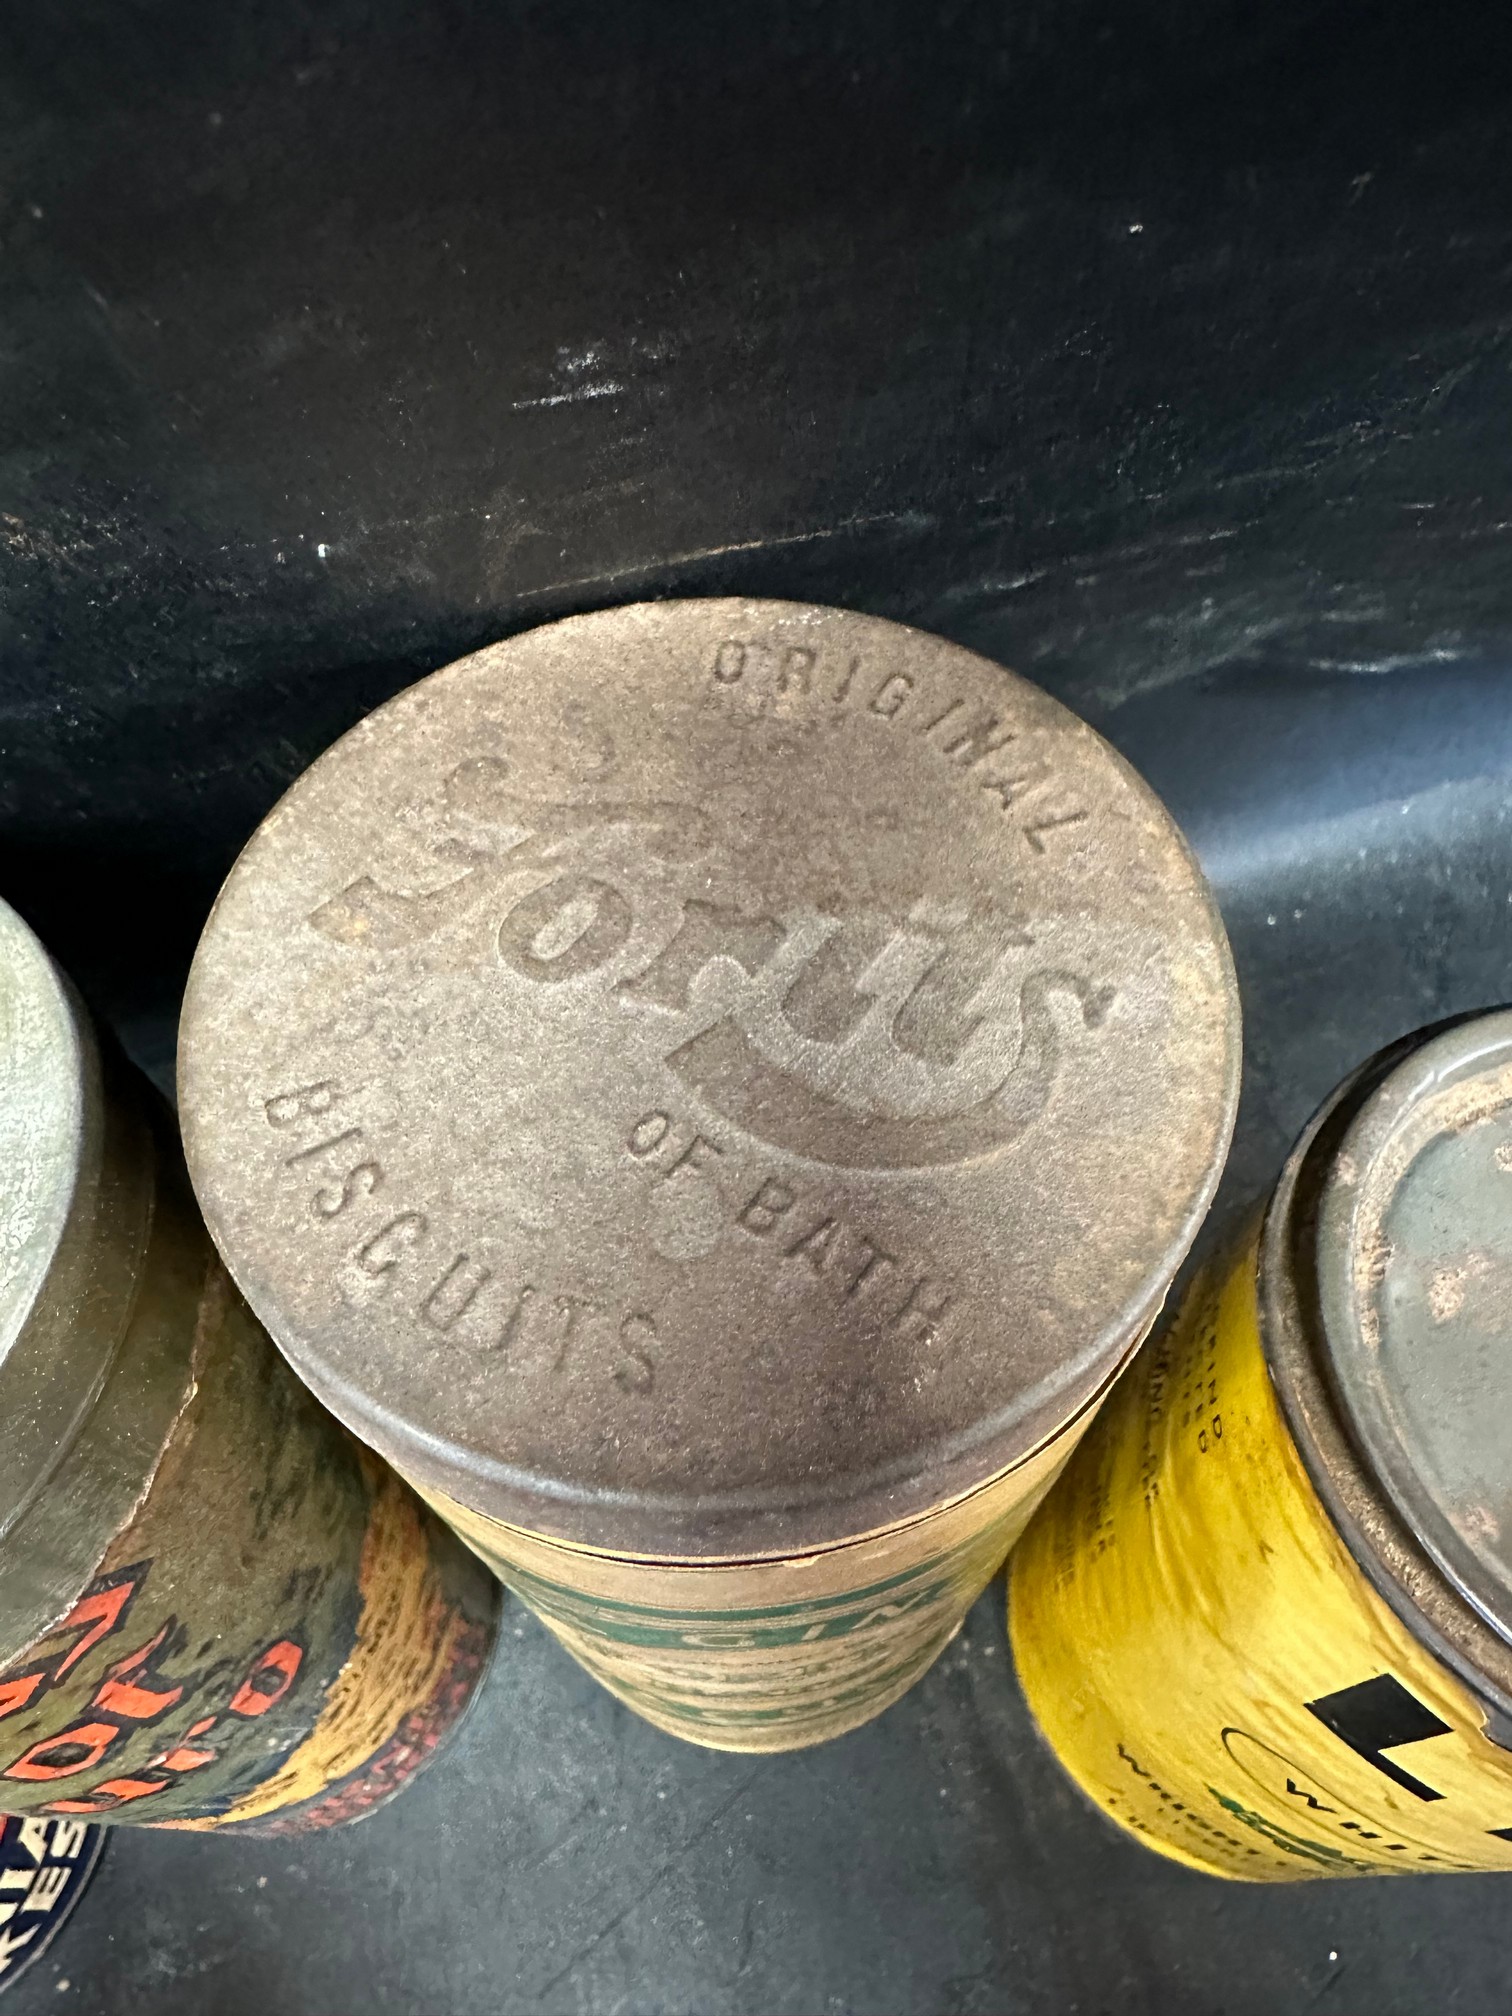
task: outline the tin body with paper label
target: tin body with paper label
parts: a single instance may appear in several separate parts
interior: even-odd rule
[[[1155,797],[1091,730],[1030,684],[940,640],[878,620],[796,604],[710,601],[637,606],[547,626],[446,668],[378,710],[312,767],[262,825],[226,883],[195,959],[180,1041],[181,1096],[192,1172],[215,1237],[250,1301],[317,1392],[411,1478],[614,1691],[667,1728],[727,1748],[791,1748],[866,1720],[925,1670],[1005,1551],[1151,1318],[1210,1195],[1233,1118],[1238,1014],[1223,930],[1192,857]]]
[[[84,1010],[19,916],[0,904],[0,1385],[6,1447],[0,1478],[0,1809],[31,1819],[297,1832],[363,1816],[403,1786],[437,1749],[472,1698],[493,1635],[496,1593],[468,1554],[389,1469],[353,1440],[295,1380],[226,1276],[196,1214],[166,1109],[122,1059],[97,1043]]]

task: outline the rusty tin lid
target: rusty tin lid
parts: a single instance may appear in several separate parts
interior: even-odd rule
[[[255,1310],[328,1405],[402,1467],[486,1515],[584,1545],[680,1558],[753,1556],[823,1545],[909,1516],[982,1483],[1044,1443],[1086,1404],[1154,1312],[1209,1203],[1230,1135],[1238,1082],[1238,1006],[1223,926],[1186,843],[1152,792],[1092,730],[1031,684],[942,640],[877,619],[792,603],[710,600],[638,605],[545,626],[442,669],[365,719],[301,778],[254,835],[218,899],[191,972],[180,1039],[180,1102],[192,1174],[214,1237]]]
[[[146,1240],[151,1198],[125,1137],[131,1124],[108,1114],[102,1090],[100,1060],[85,1017],[67,984],[20,916],[0,901],[0,1447],[0,1542],[33,1504],[87,1419],[124,1332],[135,1288],[135,1269]]]
[[[1358,1107],[1334,1154],[1317,1206],[1316,1277],[1329,1374],[1359,1453],[1378,1488],[1449,1581],[1503,1636],[1512,1636],[1512,1013],[1503,1012],[1462,1023],[1416,1047],[1392,1067]]]

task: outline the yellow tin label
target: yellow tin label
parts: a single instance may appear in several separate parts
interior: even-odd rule
[[[1272,1388],[1260,1339],[1254,1246],[1230,1272],[1200,1276],[1175,1324],[1137,1360],[1016,1553],[1008,1612],[1015,1659],[1031,1709],[1061,1762],[1104,1812],[1164,1855],[1216,1875],[1259,1881],[1406,1871],[1512,1869],[1512,1756],[1489,1739],[1477,1701],[1376,1594],[1352,1558],[1311,1485]]]
[[[568,1546],[494,1521],[432,1490],[428,1500],[592,1674],[620,1699],[654,1725],[705,1747],[748,1752],[788,1751],[830,1739],[874,1717],[904,1693],[938,1656],[1047,1491],[1089,1419],[1090,1409],[1052,1443],[989,1485],[916,1521],[801,1558],[711,1565],[627,1560]]]

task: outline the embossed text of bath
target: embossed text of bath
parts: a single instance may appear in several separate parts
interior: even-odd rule
[[[469,864],[439,887],[406,893],[361,876],[311,912],[309,923],[326,937],[350,946],[397,950],[485,920],[496,958],[515,978],[545,989],[590,989],[610,1012],[657,1027],[665,1067],[712,1111],[758,1142],[830,1167],[904,1170],[963,1163],[1003,1149],[1043,1113],[1057,1078],[1067,1027],[1102,1025],[1114,991],[1091,976],[1036,956],[1034,935],[1012,916],[922,894],[896,910],[770,909],[721,850],[713,821],[696,805],[646,799],[545,800],[519,792],[505,761],[480,757],[454,767],[425,826],[448,861]],[[1008,731],[939,707],[917,732],[938,735],[945,760],[969,767],[1008,741]],[[722,644],[711,673],[724,686],[747,676],[753,646]],[[773,661],[773,687],[813,677],[813,652],[797,646]],[[868,699],[891,720],[900,674],[892,673]],[[1061,813],[1027,837],[1042,852],[1046,833],[1083,815]],[[839,681],[853,687],[860,665],[854,660]]]

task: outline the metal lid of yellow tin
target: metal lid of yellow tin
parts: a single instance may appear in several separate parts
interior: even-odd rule
[[[1462,1023],[1407,1054],[1367,1096],[1340,1142],[1318,1202],[1317,1282],[1330,1374],[1363,1459],[1398,1515],[1464,1597],[1504,1635],[1512,1635],[1512,1012]]]
[[[125,1328],[151,1209],[147,1185],[120,1138],[131,1122],[108,1116],[102,1097],[98,1054],[69,989],[27,926],[8,906],[0,902],[0,1425],[0,1540],[28,1508],[72,1443],[100,1388]]]
[[[1075,1415],[1153,1314],[1210,1198],[1228,1141],[1237,1089],[1238,1008],[1225,935],[1195,861],[1156,797],[1093,731],[1032,685],[948,643],[877,619],[782,602],[694,601],[630,607],[537,629],[444,669],[372,714],[301,778],[252,839],[221,895],[196,957],[184,1011],[179,1085],[191,1170],[212,1231],[252,1305],[327,1402],[407,1470],[492,1517],[583,1544],[687,1558],[790,1552],[909,1517],[1008,1468]]]

